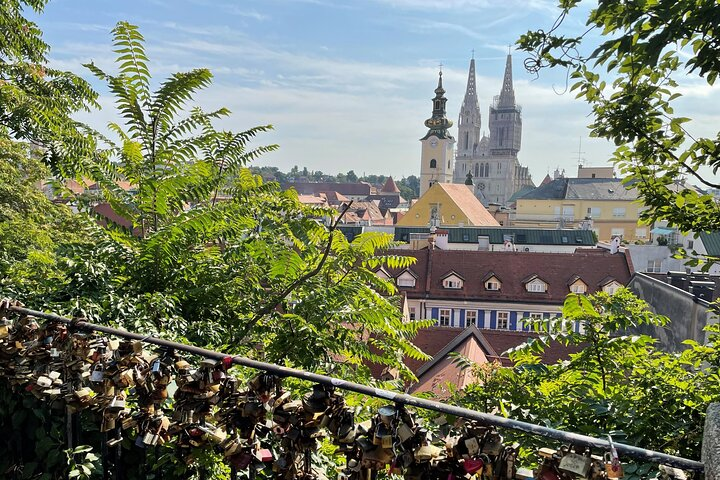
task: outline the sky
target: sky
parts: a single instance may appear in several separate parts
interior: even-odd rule
[[[110,30],[122,19],[138,26],[145,38],[151,73],[156,84],[171,73],[203,67],[215,74],[213,84],[196,97],[194,103],[208,110],[226,106],[233,114],[217,126],[238,132],[257,125],[273,124],[274,130],[258,137],[256,144],[278,144],[280,148],[255,162],[259,166],[276,166],[285,171],[295,165],[332,174],[353,170],[357,173],[392,175],[397,178],[420,174],[420,139],[427,131],[422,122],[429,117],[441,63],[449,117],[456,123],[465,89],[470,58],[474,54],[483,130],[487,130],[488,106],[501,87],[506,54],[520,35],[531,29],[549,29],[558,15],[554,1],[540,0],[235,0],[51,0],[41,15],[28,15],[43,29],[45,41],[51,45],[50,62],[53,67],[71,70],[92,81],[82,64],[92,61],[110,73],[116,72]],[[588,138],[589,107],[567,90],[565,71],[542,70],[539,77],[524,71],[525,53],[513,51],[513,72],[516,98],[523,110],[523,136],[519,162],[528,166],[536,184],[558,167],[574,177],[579,157],[588,166],[606,165],[614,147],[605,141]],[[676,112],[695,118],[696,134],[710,134],[720,118],[714,105],[720,105],[720,89],[707,86],[701,79],[689,77],[680,80],[683,97]],[[79,119],[101,130],[118,118],[106,88],[93,80],[103,110],[80,115]],[[584,31],[582,13],[565,19],[563,30],[570,33]]]

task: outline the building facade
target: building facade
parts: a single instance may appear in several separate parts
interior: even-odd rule
[[[518,155],[521,147],[522,129],[522,108],[516,103],[512,76],[512,57],[508,54],[500,96],[495,96],[489,108],[488,127],[490,136],[482,135],[482,121],[476,86],[475,60],[471,59],[466,91],[458,118],[458,142],[453,181],[457,183],[465,183],[469,175],[472,179],[475,194],[486,206],[490,203],[506,204],[515,192],[527,186],[534,186],[527,167],[519,164]]]
[[[610,178],[568,178],[560,177],[542,186],[516,200],[516,211],[510,218],[512,226],[528,228],[587,228],[595,232],[601,241],[608,241],[617,236],[628,241],[640,240],[645,241],[650,238],[650,228],[646,225],[637,224],[643,206],[637,202],[637,192],[633,189],[627,189],[620,179]]]
[[[416,263],[405,269],[378,272],[379,276],[394,280],[400,291],[406,298],[410,319],[434,319],[438,327],[466,327],[473,324],[480,329],[508,331],[529,331],[529,326],[524,319],[557,317],[568,293],[591,294],[600,291],[611,293],[628,284],[633,273],[632,266],[623,252],[613,254],[601,249],[587,249],[571,254],[510,252],[446,251],[429,248],[417,251],[397,250],[392,253],[416,257]],[[579,332],[580,324],[566,326]]]

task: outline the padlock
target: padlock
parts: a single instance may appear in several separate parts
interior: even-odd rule
[[[568,452],[561,459],[558,468],[561,470],[568,472],[573,473],[582,477],[586,477],[591,465],[591,459],[589,456],[581,455],[576,453]]]
[[[106,408],[106,411],[110,413],[118,413],[124,409],[126,404],[125,400],[122,396],[114,396],[110,403]]]
[[[402,422],[398,426],[396,432],[400,443],[404,443],[410,439],[414,437],[414,432],[406,423]]]
[[[605,469],[608,479],[614,479],[623,478],[624,474],[622,466],[616,449],[614,446],[612,438],[610,435],[607,435],[610,449],[610,451],[606,453],[604,457],[605,462]]]
[[[475,437],[471,437],[463,441],[467,449],[469,455],[473,457],[479,452],[480,446],[477,438]]]
[[[102,382],[104,377],[104,369],[102,364],[98,363],[99,364],[94,365],[91,371],[90,376],[90,381],[93,382]]]

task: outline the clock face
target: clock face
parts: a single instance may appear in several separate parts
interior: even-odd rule
[[[434,139],[431,139],[430,143],[431,147],[436,147],[438,143],[437,139],[433,138]]]

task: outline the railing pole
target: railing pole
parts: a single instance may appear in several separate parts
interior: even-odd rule
[[[450,405],[387,390],[372,387],[327,376],[258,361],[238,356],[233,356],[218,352],[154,337],[142,335],[84,321],[75,321],[55,314],[51,314],[11,305],[10,310],[23,314],[58,322],[71,323],[77,328],[91,330],[169,348],[217,360],[231,359],[234,364],[268,372],[281,377],[292,377],[316,383],[333,386],[337,388],[387,400],[395,403],[409,405],[442,413],[475,420],[487,425],[511,429],[546,437],[568,443],[606,450],[610,448],[608,440],[568,432]],[[615,449],[624,456],[652,463],[668,465],[686,470],[703,471],[704,465],[700,462],[620,443],[613,442]],[[716,457],[720,459],[720,452],[716,452]]]

